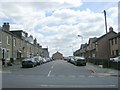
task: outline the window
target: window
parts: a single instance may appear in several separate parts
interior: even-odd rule
[[[10,45],[10,36],[7,36],[7,44]]]
[[[96,42],[95,45],[96,49],[98,46],[98,42]]]
[[[16,39],[14,37],[13,41],[13,45],[16,46]]]
[[[114,50],[112,50],[112,54],[114,57]]]
[[[10,50],[7,50],[7,54],[6,52],[7,58],[10,58]]]
[[[95,54],[93,54],[92,57],[95,58]]]

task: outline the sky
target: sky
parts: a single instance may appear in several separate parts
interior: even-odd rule
[[[17,0],[1,0],[0,3],[0,26],[2,26],[4,22],[9,22],[10,24],[10,30],[22,30],[26,32],[30,35],[33,35],[34,38],[36,38],[38,43],[44,48],[48,47],[50,54],[50,56],[57,51],[61,52],[64,56],[71,56],[74,51],[80,48],[80,45],[84,43],[88,43],[89,38],[98,37],[103,36],[101,35],[105,34],[104,15],[103,10],[106,10],[107,15],[107,19],[108,31],[110,26],[112,26],[115,32],[118,32],[118,0],[107,0],[105,3],[105,0],[99,0],[95,2],[91,0],[33,0],[21,0],[21,2]],[[78,37],[79,34],[82,37]]]

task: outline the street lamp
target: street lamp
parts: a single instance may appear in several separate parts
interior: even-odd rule
[[[83,36],[82,35],[78,35],[76,36],[81,37],[82,41],[83,44]]]

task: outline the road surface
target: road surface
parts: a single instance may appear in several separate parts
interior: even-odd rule
[[[76,66],[72,64],[62,60],[57,60],[55,61],[49,62],[33,68],[21,68],[21,65],[17,65],[13,68],[7,68],[3,69],[2,78],[2,88],[62,88],[60,87],[65,88],[118,88],[118,78],[117,76],[113,76],[106,73],[99,72],[95,72],[94,69],[93,69],[89,67],[94,67],[90,64],[85,65],[87,66]],[[102,72],[102,70],[104,68],[100,68]]]

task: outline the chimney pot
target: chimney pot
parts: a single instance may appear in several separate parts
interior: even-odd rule
[[[6,25],[5,21],[3,25]]]
[[[113,31],[113,27],[110,27],[109,30],[109,32]]]

